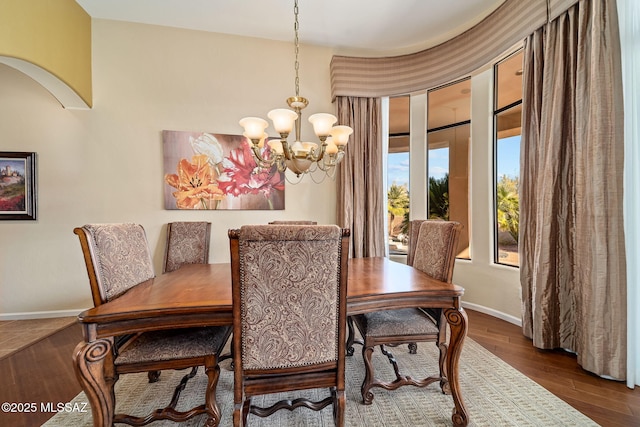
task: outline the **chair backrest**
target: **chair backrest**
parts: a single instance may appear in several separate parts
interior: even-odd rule
[[[272,221],[267,224],[274,225],[317,225],[317,221],[301,220],[284,220],[280,221]]]
[[[421,224],[427,220],[411,220],[409,223],[408,232],[408,236],[407,261],[407,265],[413,266],[415,255],[415,249],[417,244],[420,227]]]
[[[286,369],[304,367],[310,369],[315,365],[338,363],[339,358],[345,351],[347,264],[349,241],[349,230],[343,230],[334,225],[255,225],[229,231],[232,269],[234,332],[234,365],[240,371]]]
[[[209,257],[210,232],[211,226],[211,222],[172,222],[167,225],[167,233],[165,251],[165,256],[163,264],[163,272],[170,272],[176,270],[185,264],[204,264],[208,263]]]
[[[414,257],[412,266],[439,280],[450,283],[452,279],[458,242],[462,225],[459,223],[451,221],[429,220],[425,220],[420,223],[418,236],[416,240]]]
[[[79,237],[90,282],[94,305],[98,306],[115,298],[134,286],[155,276],[150,252],[145,232],[142,226],[137,224],[123,223],[119,224],[89,224],[73,229]]]

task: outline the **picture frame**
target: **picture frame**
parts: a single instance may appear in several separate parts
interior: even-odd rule
[[[37,194],[36,171],[36,152],[0,152],[0,220],[36,220],[36,206]]]

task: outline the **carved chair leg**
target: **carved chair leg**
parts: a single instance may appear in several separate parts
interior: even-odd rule
[[[348,336],[346,344],[347,352],[347,356],[353,356],[354,352],[354,348],[353,346],[355,338],[355,333],[353,320],[351,316],[350,315],[347,319]]]
[[[245,426],[247,425],[247,418],[251,408],[251,398],[245,398],[245,400],[242,407],[242,425]]]
[[[346,399],[344,391],[338,391],[334,388],[332,392],[334,398],[333,401],[333,408],[334,422],[336,427],[340,427],[344,426],[344,416],[346,405]]]
[[[361,393],[363,400],[363,404],[367,405],[371,404],[374,397],[370,390],[374,379],[374,371],[373,364],[371,359],[374,349],[373,347],[369,346],[370,347],[364,346],[363,347],[362,353],[365,366],[365,377],[362,384],[361,389]]]
[[[216,389],[220,373],[220,368],[216,356],[211,355],[206,357],[205,362],[205,369],[208,379],[205,402],[206,410],[208,417],[205,425],[208,427],[216,427],[219,425],[221,418],[221,413],[216,400]]]
[[[446,362],[445,364],[448,349],[448,345],[445,343],[440,343],[438,347],[439,347],[439,365],[440,375],[441,379],[440,384],[443,394],[451,395],[451,391],[449,386],[448,377],[446,369]]]
[[[243,422],[242,421],[242,413],[241,408],[234,408],[233,417],[233,426],[236,427],[240,427],[244,426]]]
[[[158,381],[161,373],[161,371],[149,371],[148,374],[148,382],[150,383],[154,383]]]
[[[409,349],[409,353],[412,354],[417,354],[417,343],[413,342],[412,342],[408,344]]]

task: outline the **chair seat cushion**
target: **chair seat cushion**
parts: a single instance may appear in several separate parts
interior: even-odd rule
[[[115,365],[121,365],[135,363],[157,362],[200,357],[216,353],[225,343],[224,342],[229,335],[231,326],[223,327],[210,327],[177,329],[164,331],[154,331],[144,333],[124,346],[115,360]]]
[[[415,335],[438,334],[438,328],[432,319],[418,308],[405,308],[407,309],[386,310],[357,315],[355,320],[363,328],[366,335],[373,337],[380,337],[402,335]]]

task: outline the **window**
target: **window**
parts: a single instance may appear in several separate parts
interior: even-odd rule
[[[469,163],[471,88],[471,79],[466,79],[428,92],[427,123],[428,163],[428,206],[429,218],[456,221],[463,225],[458,248],[458,258],[470,259],[469,244]]]
[[[410,96],[405,96],[389,98],[389,142],[387,164],[387,178],[388,230],[389,254],[394,255],[407,254],[407,231],[409,216],[409,123]]]
[[[494,68],[495,77],[494,116],[494,197],[495,203],[494,262],[500,264],[519,266],[518,245],[519,217],[519,198],[518,189],[520,170],[519,162],[520,152],[522,106],[522,67],[523,53],[519,51],[496,64]]]

